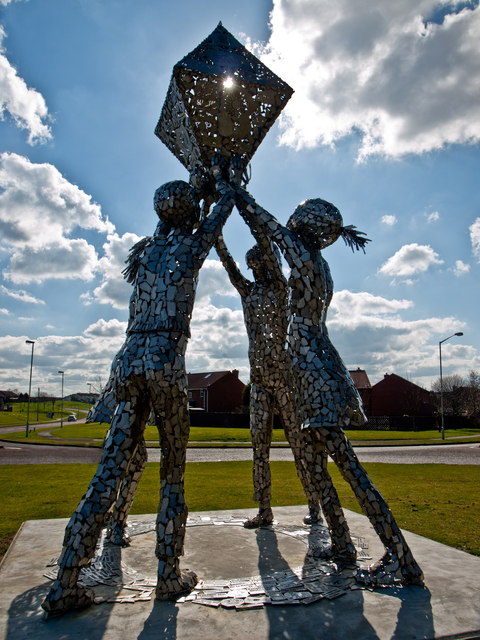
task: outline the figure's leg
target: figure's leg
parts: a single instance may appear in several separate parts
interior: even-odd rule
[[[304,524],[313,524],[320,523],[322,519],[320,512],[320,499],[315,477],[315,452],[310,438],[306,436],[305,432],[300,429],[293,401],[290,390],[283,387],[279,387],[276,394],[276,400],[285,433],[293,454],[297,472],[308,501],[309,514],[304,517]]]
[[[351,538],[349,528],[337,492],[327,468],[326,438],[329,432],[321,428],[312,428],[305,430],[305,435],[310,441],[315,453],[315,479],[318,490],[321,505],[329,530],[331,538],[331,548],[324,555],[330,555],[353,562],[356,558],[356,550]]]
[[[186,450],[189,433],[189,423],[186,381],[185,375],[185,384],[166,386],[163,381],[151,382],[150,392],[154,406],[161,447],[160,479],[161,485],[160,502],[156,528],[157,534],[156,555],[158,559],[158,577],[156,591],[156,598],[162,600],[172,600],[189,591],[196,585],[197,577],[192,571],[180,571],[179,558],[183,553],[186,522],[188,513],[184,492],[184,479],[186,460]]]
[[[89,565],[95,551],[96,544],[108,513],[117,496],[118,489],[127,471],[132,452],[142,435],[149,408],[140,399],[138,390],[126,387],[125,392],[125,400],[118,404],[104,447],[102,458],[95,475],[66,528],[62,552],[58,561],[59,569],[57,577],[42,605],[49,617],[61,615],[71,609],[83,608],[92,603],[93,593],[77,583],[81,569]]]
[[[147,451],[145,441],[141,440],[138,444],[130,460],[125,478],[123,479],[110,519],[108,526],[107,537],[109,543],[121,546],[129,546],[130,540],[126,532],[127,519],[136,491],[137,486],[144,469],[147,462]]]
[[[372,576],[380,575],[384,572],[393,573],[399,572],[403,583],[423,585],[423,574],[412,553],[386,502],[379,491],[371,481],[365,470],[359,461],[351,445],[342,429],[336,429],[330,433],[327,445],[328,452],[341,471],[343,477],[351,486],[360,505],[370,521],[386,549],[386,554],[376,565],[372,565],[371,570]]]
[[[253,475],[254,493],[253,498],[259,505],[259,510],[256,516],[245,521],[243,525],[247,528],[255,528],[273,523],[273,514],[271,508],[271,475],[269,461],[269,456],[272,436],[273,418],[270,394],[264,389],[253,383],[251,388],[250,401],[250,427],[253,451]]]

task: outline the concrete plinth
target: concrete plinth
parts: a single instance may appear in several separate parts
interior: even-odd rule
[[[391,587],[377,591],[352,590],[333,600],[323,599],[308,605],[266,605],[258,609],[240,610],[203,606],[193,602],[173,603],[153,600],[96,604],[84,611],[70,613],[59,619],[43,621],[41,604],[51,584],[43,575],[52,559],[58,556],[67,520],[43,520],[24,522],[0,568],[0,638],[11,640],[35,639],[130,640],[219,639],[292,640],[327,639],[409,640],[424,638],[480,638],[480,559],[413,534],[405,534],[415,556],[425,573],[426,587]],[[236,520],[253,515],[252,510],[194,514],[204,519],[205,526],[188,527],[182,567],[194,570],[203,580],[235,580],[256,576],[265,577],[279,571],[288,572],[304,566],[307,546],[301,538],[283,534],[281,530],[246,530],[240,526],[209,524],[208,517],[214,522]],[[155,578],[156,562],[154,554],[155,535],[152,530],[134,537],[130,548],[122,550],[122,563],[147,577]],[[366,540],[374,560],[382,555],[383,550],[366,517],[347,511],[352,534]],[[306,513],[305,507],[285,507],[274,509],[276,521],[292,531]],[[154,521],[153,515],[131,517],[138,523]]]

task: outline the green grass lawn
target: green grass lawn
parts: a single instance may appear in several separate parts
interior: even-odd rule
[[[364,464],[367,470],[387,500],[400,526],[408,530],[473,554],[480,555],[480,466]],[[3,553],[23,520],[70,517],[96,469],[94,465],[0,465],[0,480],[2,488],[0,530],[0,544]],[[252,500],[251,462],[222,463],[188,463],[186,475],[186,492],[190,511],[249,508],[255,506]],[[273,506],[305,504],[305,499],[292,462],[272,462]],[[150,463],[141,479],[131,513],[155,513],[158,505],[159,475],[158,464]],[[347,509],[360,510],[350,490],[333,465],[328,465],[342,502]]]
[[[418,444],[458,442],[473,442],[480,441],[480,429],[451,429],[445,431],[445,442],[437,431],[424,431],[414,432],[372,431],[350,430],[346,432],[348,437],[355,445],[364,444]],[[41,431],[47,431],[55,438],[60,440],[49,440],[51,444],[79,443],[77,439],[83,439],[80,443],[90,446],[101,446],[109,425],[94,423],[89,424],[79,423],[64,423],[63,427],[57,426],[44,429],[38,427],[35,433],[30,433],[28,441],[45,443],[46,439],[40,435]],[[226,446],[231,445],[249,445],[251,441],[249,428],[222,428],[190,427],[190,443],[198,442],[206,445],[212,442],[221,443]],[[158,433],[155,426],[147,426],[145,432],[145,439],[153,444],[158,442]],[[285,442],[286,438],[282,429],[274,429],[272,443],[278,443]],[[6,434],[4,438],[16,440],[26,441],[24,432],[20,432],[12,434]]]
[[[52,401],[36,403],[32,401],[30,405],[29,422],[30,425],[53,421],[46,414],[54,411],[54,420],[59,419],[63,415],[65,419],[72,411],[88,411],[91,405],[78,402],[64,401],[64,412],[61,411],[61,401],[56,400],[52,409]],[[27,416],[27,412],[28,402],[12,403],[13,411],[9,412],[3,411],[0,412],[0,427],[17,426],[25,425]]]

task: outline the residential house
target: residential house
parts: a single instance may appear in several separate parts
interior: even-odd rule
[[[198,410],[199,409],[209,412],[235,412],[240,410],[242,406],[243,391],[245,387],[244,383],[239,379],[239,373],[237,369],[232,371],[225,371],[194,373],[187,373],[188,383],[188,393],[190,409]]]

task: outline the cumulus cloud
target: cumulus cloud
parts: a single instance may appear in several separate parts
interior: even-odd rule
[[[4,277],[18,284],[40,283],[47,279],[81,279],[87,281],[93,279],[97,263],[97,255],[94,247],[82,239],[74,239],[70,240],[62,239],[58,244],[37,248],[26,247],[23,251],[15,250],[11,256],[9,268],[3,272]]]
[[[474,222],[469,228],[472,247],[473,253],[476,258],[480,263],[480,218],[477,218]]]
[[[382,216],[381,221],[382,223],[388,226],[393,226],[397,223],[397,219],[395,215],[386,215]]]
[[[470,271],[470,265],[465,263],[461,260],[456,260],[455,265],[453,269],[453,272],[455,276],[460,277],[466,274]]]
[[[112,358],[123,342],[123,333],[108,335],[108,331],[103,335],[87,335],[88,328],[81,336],[60,336],[56,335],[40,336],[36,338],[32,385],[44,391],[58,395],[60,394],[60,377],[56,372],[62,369],[65,373],[65,395],[82,390],[87,391],[87,382],[105,383],[108,375]],[[24,343],[28,336],[7,336],[0,336],[0,388],[11,388],[17,387],[23,390],[28,379],[30,362],[30,351]]]
[[[412,243],[402,247],[379,268],[379,274],[402,277],[403,276],[407,277],[428,270],[433,264],[442,264],[443,260],[439,259],[438,254],[428,245],[420,245],[416,243]]]
[[[219,260],[211,259],[206,259],[203,265],[200,273],[198,286],[196,296],[196,304],[203,303],[208,304],[211,300],[213,295],[218,295],[232,297],[238,296],[237,292],[231,284],[225,269]]]
[[[361,137],[359,158],[377,154],[393,157],[408,153],[419,153],[440,148],[449,143],[472,143],[480,140],[480,102],[479,95],[480,69],[477,63],[480,53],[480,10],[478,3],[438,2],[434,0],[401,0],[387,5],[381,0],[351,4],[351,0],[274,0],[271,15],[271,36],[265,48],[257,47],[256,52],[263,54],[261,58],[296,90],[280,121],[282,143],[297,148],[331,145],[344,136],[358,131]]]
[[[132,286],[126,282],[122,275],[129,252],[133,245],[140,240],[140,236],[133,233],[126,233],[121,236],[114,232],[107,235],[107,240],[103,246],[104,255],[98,260],[97,270],[101,277],[101,284],[92,291],[81,297],[87,305],[96,302],[103,304],[109,304],[118,309],[124,309],[128,307],[128,303],[132,292]]]
[[[334,293],[330,309],[340,316],[345,317],[344,322],[350,322],[357,323],[359,317],[375,315],[383,316],[389,314],[394,314],[402,310],[411,308],[413,304],[412,300],[400,299],[389,299],[366,292],[355,293],[348,290],[342,290]]]
[[[86,280],[92,279],[97,261],[95,249],[86,240],[69,237],[76,228],[89,229],[102,233],[113,233],[113,225],[103,217],[100,206],[92,201],[89,195],[63,177],[52,164],[34,164],[23,156],[12,153],[2,153],[0,157],[0,218],[1,244],[11,252],[10,263],[4,275],[17,283],[39,282],[49,278],[80,278]]]
[[[23,290],[13,290],[9,289],[3,285],[0,285],[0,293],[19,301],[32,304],[45,304],[45,301],[37,298],[34,296]]]
[[[34,89],[28,87],[24,80],[18,75],[17,71],[7,59],[3,45],[3,41],[5,37],[5,31],[0,24],[0,119],[4,119],[4,112],[9,113],[17,126],[28,131],[28,140],[29,144],[41,143],[51,139],[52,135],[50,127],[48,123],[50,119],[46,103],[42,95]],[[1,0],[1,4],[6,5],[9,0]]]
[[[5,315],[9,315],[10,311],[4,308],[0,308],[0,314]]]
[[[440,219],[440,215],[438,211],[434,211],[429,214],[426,214],[427,222],[432,223],[432,222],[436,222]]]
[[[249,379],[249,369],[247,352],[248,344],[242,311],[217,307],[204,300],[194,308],[191,326],[191,338],[187,349],[186,362],[189,371],[227,370],[238,369],[240,373],[240,378],[246,383]]]
[[[348,367],[352,368],[358,366],[365,368],[370,378],[374,381],[382,378],[385,372],[392,372],[413,378],[420,384],[429,385],[431,380],[437,376],[438,366],[438,337],[464,329],[465,324],[454,317],[413,319],[408,317],[414,308],[412,301],[406,300],[389,299],[363,292],[338,291],[333,297],[328,320],[328,326],[331,338]],[[459,345],[456,351],[450,351],[448,365],[464,370],[466,361],[473,369],[480,361],[475,348],[467,345]],[[460,366],[460,347],[463,360]]]
[[[115,337],[124,336],[127,325],[127,322],[122,322],[116,319],[113,319],[106,321],[102,318],[85,328],[84,335],[90,337]]]

